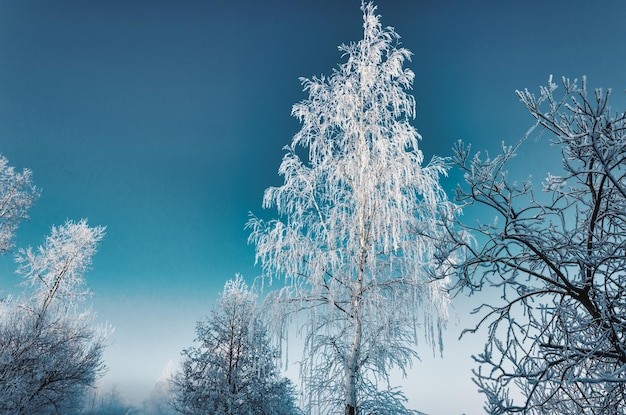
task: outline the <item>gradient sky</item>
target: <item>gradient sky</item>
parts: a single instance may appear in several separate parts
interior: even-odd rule
[[[305,97],[297,77],[327,74],[342,60],[336,46],[362,38],[359,0],[52,1],[0,0],[0,150],[16,168],[29,167],[43,193],[17,235],[18,246],[39,245],[52,225],[87,217],[92,225],[107,225],[107,234],[86,277],[99,320],[117,328],[105,356],[109,371],[104,380],[138,403],[146,396],[169,361],[177,361],[181,349],[193,344],[195,322],[207,314],[226,280],[238,272],[250,280],[259,273],[244,227],[250,210],[260,214],[263,189],[281,182],[276,173],[286,145],[300,126],[290,115],[291,106]],[[453,143],[461,137],[478,149],[497,149],[501,140],[512,143],[533,124],[513,91],[526,87],[536,92],[549,76],[587,77],[590,87],[613,87],[613,109],[626,109],[626,25],[625,1],[555,1],[379,0],[378,5],[383,25],[393,25],[415,57],[409,66],[416,74],[414,92],[417,102],[416,128],[424,136],[422,148],[426,155],[449,155]],[[428,350],[403,384],[413,407],[437,414],[479,413],[481,400],[470,380],[470,354],[481,352],[479,337],[456,341],[459,331],[469,323],[465,313],[480,301],[461,297],[454,301],[460,322],[448,329],[445,359],[431,359]],[[519,157],[520,177],[532,173],[539,177],[560,165],[541,144],[530,144]],[[9,293],[18,283],[10,256],[1,258],[0,289]]]

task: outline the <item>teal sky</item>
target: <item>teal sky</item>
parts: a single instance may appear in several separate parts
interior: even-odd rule
[[[107,233],[86,280],[94,293],[93,307],[102,322],[108,321],[117,329],[105,357],[110,370],[105,380],[136,401],[147,394],[169,360],[176,361],[181,349],[192,344],[195,322],[207,314],[226,280],[238,272],[250,280],[259,273],[244,227],[250,210],[260,214],[263,189],[281,182],[276,173],[283,154],[281,149],[300,127],[290,115],[291,105],[305,97],[297,77],[330,73],[341,60],[337,45],[362,38],[361,15],[358,0],[63,1],[0,0],[0,150],[16,168],[29,167],[43,193],[17,236],[18,246],[39,245],[52,226],[70,219],[88,218],[91,225],[107,225]],[[590,87],[613,87],[613,109],[626,109],[626,34],[624,1],[460,1],[379,0],[378,9],[384,25],[393,25],[415,57],[409,66],[416,74],[414,93],[418,103],[415,125],[423,137],[424,154],[447,156],[454,142],[461,137],[478,149],[497,149],[501,140],[513,142],[533,123],[513,92],[526,87],[536,92],[549,76],[588,77]],[[476,395],[464,365],[469,354],[481,351],[477,338],[460,347],[455,339],[460,328],[452,327],[445,360],[415,366],[422,379],[464,379],[462,396]],[[520,155],[519,175],[542,174],[558,165],[539,144]],[[445,414],[452,403],[437,403],[436,385],[411,379],[417,408]],[[13,274],[11,257],[1,258],[0,290],[12,291],[20,279]],[[461,314],[477,300],[459,299],[456,306]]]

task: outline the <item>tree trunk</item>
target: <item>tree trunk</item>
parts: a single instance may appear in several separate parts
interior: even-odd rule
[[[354,300],[354,318],[354,336],[346,368],[345,391],[345,415],[356,415],[357,403],[357,380],[359,368],[359,360],[361,348],[362,324],[360,313],[360,302],[359,293]],[[356,291],[360,293],[360,289]],[[358,286],[360,287],[360,280]]]

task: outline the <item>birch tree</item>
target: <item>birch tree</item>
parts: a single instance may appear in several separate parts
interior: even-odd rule
[[[303,125],[288,146],[278,172],[285,181],[281,186],[267,188],[263,201],[263,208],[276,208],[280,218],[268,221],[252,216],[248,224],[251,229],[250,241],[256,245],[256,258],[261,264],[268,283],[280,278],[284,286],[268,297],[274,308],[275,323],[283,328],[294,313],[303,312],[307,320],[303,326],[305,345],[301,366],[301,377],[307,409],[312,413],[344,413],[348,415],[371,413],[399,414],[412,412],[404,407],[405,400],[401,391],[389,387],[388,373],[392,367],[407,369],[416,355],[414,348],[420,331],[433,347],[441,347],[441,331],[447,320],[447,263],[451,260],[450,253],[438,242],[445,232],[438,226],[442,216],[451,215],[454,210],[439,183],[439,177],[447,172],[444,161],[436,157],[425,166],[419,144],[420,136],[410,122],[415,114],[415,99],[408,93],[415,74],[402,66],[412,54],[399,46],[399,37],[391,27],[383,28],[372,4],[362,3],[364,36],[361,41],[338,47],[346,60],[330,75],[301,80],[309,98],[293,106],[292,113]]]
[[[455,149],[457,163],[465,172],[466,186],[458,188],[457,196],[460,201],[487,209],[497,220],[470,227],[472,232],[484,243],[471,249],[471,254],[460,270],[465,282],[476,290],[488,284],[502,290],[501,301],[485,305],[476,311],[483,314],[477,329],[484,326],[488,335],[484,352],[476,357],[479,367],[475,374],[475,381],[486,397],[486,410],[494,414],[519,413],[531,414],[558,413],[596,414],[616,414],[626,407],[626,215],[626,112],[612,113],[609,104],[610,91],[597,90],[588,94],[584,77],[581,85],[563,78],[561,94],[551,78],[536,96],[527,90],[518,92],[520,99],[538,123],[532,130],[552,136],[552,144],[561,148],[562,166],[548,175],[539,189],[529,179],[518,183],[507,176],[506,166],[524,140],[514,147],[503,147],[502,153],[496,157],[470,156],[470,148],[461,143]]]
[[[87,297],[90,293],[86,286],[84,275],[91,265],[98,244],[104,236],[104,226],[89,227],[85,219],[78,222],[68,221],[62,226],[53,226],[50,235],[45,238],[44,244],[35,251],[31,248],[19,250],[15,260],[19,263],[18,273],[22,275],[25,283],[32,291],[30,300],[25,306],[30,308],[32,313],[36,315],[39,321],[43,322],[49,314],[59,314],[66,315],[71,312],[74,305]]]
[[[225,286],[218,305],[207,320],[198,323],[196,331],[200,345],[183,350],[182,355],[181,370],[172,377],[171,382],[174,409],[181,414],[190,415],[210,414],[221,415],[247,415],[252,413],[262,415],[297,415],[298,411],[295,406],[291,384],[288,379],[280,377],[275,364],[275,356],[266,333],[266,329],[260,318],[256,305],[256,295],[251,292],[240,276],[234,280],[228,281]]]

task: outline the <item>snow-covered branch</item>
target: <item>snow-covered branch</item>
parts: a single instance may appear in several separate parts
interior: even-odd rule
[[[563,79],[563,94],[557,97],[557,85],[550,79],[547,86],[541,88],[538,97],[526,90],[517,94],[538,123],[527,134],[549,132],[554,138],[552,142],[561,149],[564,170],[557,175],[549,174],[543,184],[541,194],[535,194],[530,178],[518,185],[510,180],[506,171],[508,162],[527,140],[523,138],[514,148],[503,147],[502,153],[495,158],[471,156],[469,147],[460,142],[455,149],[455,162],[465,173],[465,185],[457,189],[457,200],[464,206],[479,206],[494,215],[493,223],[463,224],[480,244],[468,248],[469,258],[457,268],[465,285],[477,289],[488,285],[502,290],[501,304],[490,304],[476,311],[484,314],[475,330],[487,325],[488,336],[484,352],[475,358],[481,366],[475,373],[475,381],[487,398],[487,409],[493,413],[583,413],[608,414],[625,405],[626,387],[626,247],[626,166],[622,162],[626,154],[626,113],[612,115],[608,102],[610,91],[596,90],[592,97],[587,94],[585,79],[579,88],[577,82]]]

